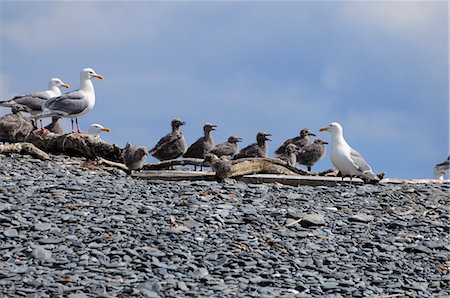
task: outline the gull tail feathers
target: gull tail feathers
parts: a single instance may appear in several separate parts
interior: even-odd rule
[[[372,181],[376,182],[380,181],[380,179],[376,174],[371,171],[365,171],[361,174],[363,174],[364,178],[369,179],[367,180]]]

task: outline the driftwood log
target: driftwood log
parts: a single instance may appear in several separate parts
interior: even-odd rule
[[[39,130],[35,130],[27,139],[27,141],[33,144],[40,149],[49,153],[62,154],[73,156],[84,157],[88,159],[94,159],[99,157],[116,162],[122,162],[122,149],[114,144],[109,144],[98,138],[87,134],[77,133],[61,134],[63,135],[53,134],[42,134]]]
[[[44,160],[48,160],[50,159],[49,155],[45,152],[39,149],[31,143],[24,142],[22,143],[16,143],[12,144],[0,145],[0,154],[3,153],[10,153],[27,154],[39,159]]]
[[[54,134],[44,130],[33,129],[33,124],[31,120],[22,116],[19,111],[13,111],[16,113],[0,117],[0,140],[12,143],[19,142],[28,142],[26,143],[11,144],[11,146],[3,148],[3,152],[15,152],[23,154],[29,154],[42,159],[49,159],[47,153],[64,154],[71,156],[85,157],[90,160],[97,160],[97,164],[105,164],[119,168],[130,173],[124,165],[122,160],[123,150],[114,144],[109,144],[100,139],[90,135],[77,133],[61,134]],[[282,160],[273,158],[247,158],[243,159],[233,160],[231,168],[227,167],[226,173],[220,173],[219,177],[236,177],[251,174],[263,173],[267,174],[290,175],[318,175],[293,166],[291,166]],[[146,171],[150,176],[149,171],[158,171],[170,169],[176,166],[205,166],[209,165],[200,159],[187,158],[165,161],[153,164],[145,164],[141,172],[144,176]],[[203,175],[200,173],[194,173],[197,178]],[[211,176],[211,172],[206,175]]]

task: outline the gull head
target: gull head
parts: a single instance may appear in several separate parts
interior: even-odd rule
[[[102,79],[104,78],[103,76],[98,74],[91,68],[85,68],[81,71],[80,75],[80,79],[82,80],[87,79],[91,79],[95,77],[96,78]]]
[[[50,90],[51,89],[54,87],[62,88],[60,87],[69,88],[71,87],[69,85],[64,83],[63,81],[58,78],[52,78],[49,82],[48,86]]]
[[[291,143],[287,145],[285,150],[288,154],[297,153],[299,152],[299,148],[293,143]]]
[[[219,159],[215,154],[211,153],[208,153],[205,155],[204,162],[210,163],[210,164],[219,160]]]
[[[315,142],[312,143],[316,144],[325,145],[329,143],[327,142],[322,139],[319,138],[313,141]]]
[[[209,123],[205,123],[204,128],[203,126],[204,131],[209,131],[216,130],[217,125],[216,125]]]
[[[263,132],[258,132],[257,137],[256,135],[256,140],[259,142],[264,141],[262,142],[267,141],[271,141],[271,139],[267,137],[271,136],[271,134]]]
[[[96,124],[91,124],[91,125],[88,131],[89,134],[94,136],[95,137],[99,138],[100,133],[103,132],[109,132],[112,130],[109,128],[103,127],[102,125],[98,124],[94,123]]]
[[[177,118],[174,118],[171,122],[171,126],[174,128],[179,128],[181,126],[186,124],[187,123]]]
[[[343,131],[343,129],[341,125],[337,122],[332,122],[326,127],[320,128],[320,130],[321,132],[326,131],[330,132],[332,135],[336,135],[342,133]]]
[[[300,132],[300,136],[303,138],[309,136],[316,136],[315,134],[311,132],[311,130],[307,128],[303,128]]]
[[[231,136],[228,138],[228,142],[231,143],[233,143],[242,142],[242,138],[241,138],[237,136]]]

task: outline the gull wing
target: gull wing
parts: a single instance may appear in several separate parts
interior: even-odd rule
[[[353,162],[356,168],[363,173],[367,172],[368,171],[372,172],[372,169],[364,159],[360,153],[352,148],[351,147],[350,154],[350,158]]]
[[[65,115],[76,114],[80,113],[85,110],[88,106],[88,102],[84,93],[78,90],[73,91],[57,97],[52,98],[46,101],[43,105],[43,109],[48,109],[54,112],[59,113]]]
[[[182,137],[182,134],[176,134],[172,132],[161,138],[158,142],[149,152],[153,152],[161,149],[176,141]]]

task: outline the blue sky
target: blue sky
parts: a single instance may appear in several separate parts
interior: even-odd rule
[[[386,172],[388,177],[411,178],[425,178],[433,176],[433,165],[443,161],[449,153],[449,75],[448,2],[371,1],[209,2],[124,2],[2,1],[0,5],[0,98],[5,99],[16,95],[45,89],[50,78],[55,76],[78,89],[80,69],[90,66],[105,77],[105,81],[95,80],[96,104],[92,112],[79,119],[83,131],[93,122],[112,128],[112,133],[103,135],[106,141],[124,146],[127,141],[150,148],[169,130],[171,118],[179,117],[188,123],[183,130],[189,144],[201,136],[204,122],[213,122],[219,126],[213,137],[218,144],[231,135],[239,135],[244,139],[243,146],[253,142],[258,131],[271,132],[273,141],[269,144],[270,154],[287,138],[297,135],[302,128],[307,127],[326,140],[330,139],[329,133],[320,133],[318,129],[333,121],[342,123],[346,140],[362,154],[376,172]],[[312,169],[319,171],[332,167],[328,155]],[[64,119],[66,130],[70,130],[70,120]]]

